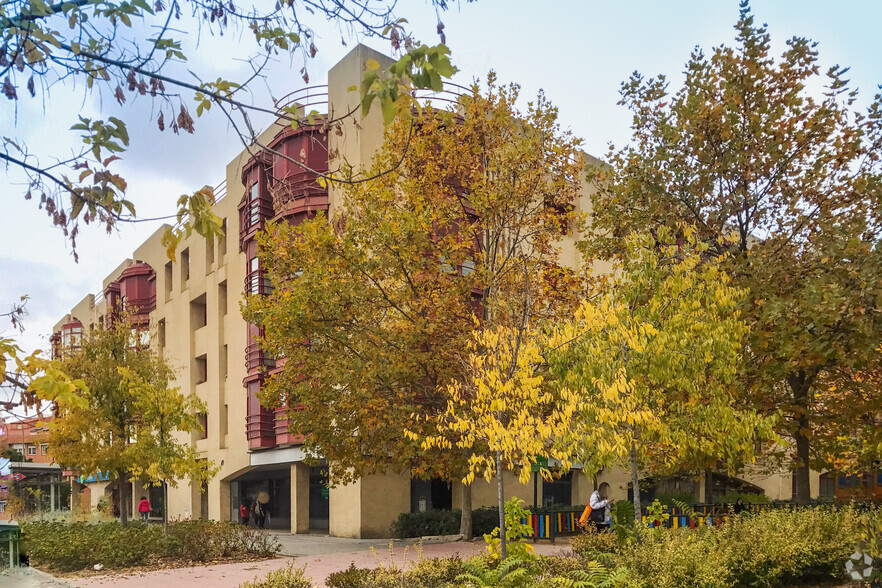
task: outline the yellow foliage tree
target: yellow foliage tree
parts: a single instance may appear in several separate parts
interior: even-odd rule
[[[640,513],[639,470],[665,472],[700,469],[722,461],[731,471],[746,460],[753,461],[756,438],[772,438],[771,425],[752,411],[736,406],[733,383],[740,367],[741,343],[747,327],[736,309],[746,291],[731,284],[728,275],[720,268],[721,257],[710,254],[707,245],[698,241],[691,227],[679,226],[674,230],[661,226],[655,235],[631,236],[626,256],[608,290],[594,300],[583,302],[574,319],[557,327],[551,344],[558,348],[548,359],[561,387],[574,390],[578,397],[578,413],[562,442],[563,452],[590,472],[615,463],[631,470],[635,512]]]
[[[200,428],[192,413],[200,407],[196,398],[184,396],[168,386],[173,374],[163,358],[154,350],[140,344],[140,337],[133,332],[124,313],[120,313],[107,328],[97,330],[85,336],[79,349],[66,350],[61,359],[49,360],[33,358],[26,364],[32,378],[30,388],[40,401],[55,403],[56,417],[50,424],[49,453],[59,464],[78,469],[86,475],[110,471],[122,489],[133,474],[155,482],[187,476],[203,479],[211,476],[211,463],[197,461],[190,445],[173,443],[172,435],[177,432],[187,433]],[[130,507],[125,492],[119,491],[119,508],[123,525],[127,524]]]
[[[495,475],[500,516],[499,534],[502,559],[507,556],[504,505],[503,471],[509,470],[517,473],[521,482],[528,483],[531,471],[531,463],[538,457],[557,459],[565,472],[571,466],[569,454],[554,442],[556,438],[565,434],[576,408],[576,394],[567,388],[553,389],[539,371],[544,362],[540,339],[527,328],[497,326],[475,331],[468,347],[467,365],[470,378],[464,382],[455,381],[448,385],[449,400],[446,411],[436,417],[438,434],[423,439],[423,448],[459,448],[469,453],[468,472],[462,483],[470,485],[478,475],[490,481]],[[550,478],[550,471],[543,469],[543,475]],[[416,434],[409,431],[408,435],[416,439]]]

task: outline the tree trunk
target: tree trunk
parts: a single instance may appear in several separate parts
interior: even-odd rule
[[[506,540],[504,488],[502,465],[502,456],[501,452],[497,452],[496,459],[497,495],[499,514],[499,531],[501,559],[505,560],[507,556],[507,544]]]
[[[163,479],[162,486],[163,494],[162,515],[164,535],[168,536],[168,508],[167,510],[168,498],[167,483]]]
[[[704,495],[702,499],[705,504],[713,504],[713,471],[710,467],[704,470]]]
[[[128,512],[127,489],[127,474],[123,471],[118,471],[119,493],[119,502],[118,506],[120,513],[120,522],[123,527],[128,526]]]
[[[630,453],[631,477],[633,492],[633,501],[635,513],[635,518],[634,522],[635,530],[638,540],[640,536],[640,531],[642,524],[642,511],[640,495],[638,470],[637,467],[637,455],[635,442],[632,438]]]
[[[469,541],[473,538],[472,503],[472,490],[470,485],[462,484],[461,511],[461,518],[460,533],[465,541]]]
[[[809,439],[798,430],[794,435],[798,463],[792,473],[795,487],[793,495],[793,500],[800,504],[805,504],[809,503],[811,499],[809,457]]]
[[[800,504],[808,504],[811,499],[809,458],[810,454],[810,440],[808,436],[810,429],[809,403],[811,386],[816,377],[802,370],[787,377],[787,381],[794,399],[794,406],[798,407],[796,416],[794,414],[795,429],[792,433],[796,450],[796,458],[792,474],[794,478],[794,485],[793,500]]]

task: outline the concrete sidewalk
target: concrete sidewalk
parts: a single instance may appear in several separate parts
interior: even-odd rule
[[[296,567],[305,568],[306,574],[318,588],[324,587],[324,581],[330,573],[345,570],[352,562],[358,567],[375,567],[392,564],[406,568],[421,557],[428,558],[447,557],[458,555],[463,558],[471,557],[484,551],[485,547],[483,541],[432,544],[421,546],[396,544],[390,555],[388,540],[340,540],[336,538],[309,535],[305,536],[290,536],[284,540],[283,552],[313,551],[313,553],[295,557],[285,556],[265,561],[163,570],[127,574],[107,573],[86,578],[68,580],[72,585],[82,588],[153,588],[160,586],[171,588],[190,588],[214,586],[235,588],[243,582],[265,577],[268,572],[285,567],[292,563]],[[554,546],[547,544],[536,544],[536,551],[543,555],[559,554],[569,551],[568,546]],[[337,551],[349,545],[350,551]]]
[[[335,537],[319,534],[294,534],[293,533],[272,533],[281,545],[280,555],[295,557],[323,555],[341,553],[351,553],[361,551],[368,551],[372,549],[379,551],[388,551],[390,542],[394,542],[395,550],[402,549],[407,545],[417,544],[418,540],[366,539],[355,539]]]
[[[57,579],[41,571],[29,568],[18,568],[13,570],[4,570],[0,571],[0,585],[4,588],[72,588],[73,585],[64,580]]]

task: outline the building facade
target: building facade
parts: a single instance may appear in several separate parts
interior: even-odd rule
[[[257,396],[264,379],[276,369],[275,360],[258,347],[259,329],[243,320],[240,307],[246,295],[262,295],[271,289],[257,258],[256,234],[272,219],[296,224],[320,211],[331,215],[342,200],[337,188],[316,184],[316,175],[282,157],[245,151],[226,165],[226,176],[216,190],[214,213],[223,219],[227,237],[209,242],[196,234],[179,244],[176,263],[170,262],[160,241],[165,227],[161,227],[103,281],[99,292],[87,296],[56,324],[52,338],[55,354],[77,345],[83,334],[100,327],[118,304],[137,309],[133,324],[167,359],[178,375],[175,384],[205,401],[204,432],[189,439],[201,455],[221,468],[217,476],[201,487],[182,480],[169,489],[169,516],[237,520],[240,503],[259,499],[269,513],[268,526],[297,533],[317,531],[337,536],[363,538],[388,536],[391,522],[402,512],[459,506],[462,485],[411,479],[409,473],[370,475],[350,485],[327,489],[327,465],[306,465],[298,434],[289,430],[284,411],[262,408]],[[260,142],[318,172],[334,169],[340,160],[356,168],[369,165],[384,137],[379,109],[362,118],[357,93],[347,89],[360,81],[370,58],[386,65],[390,58],[360,45],[329,71],[328,85],[297,91],[279,101],[279,108],[295,104],[308,111],[355,114],[345,120],[343,134],[327,133],[318,126],[293,127],[281,119],[262,134]],[[539,503],[586,504],[594,482],[577,472],[552,483],[537,483],[535,493]],[[101,475],[84,481],[91,490],[91,503],[120,491],[149,495],[154,506],[161,505],[160,493],[137,483],[121,490],[115,482]],[[474,507],[496,503],[495,486],[479,481],[472,486]],[[611,481],[614,497],[625,498],[628,477],[622,472],[601,472],[598,481]],[[510,475],[506,492],[533,504],[534,484],[523,485]],[[563,261],[574,266],[581,263],[572,234],[561,242]],[[577,205],[584,212],[589,211],[587,184]]]

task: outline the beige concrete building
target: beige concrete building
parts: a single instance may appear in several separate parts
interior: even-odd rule
[[[155,232],[102,282],[101,291],[84,297],[55,327],[53,341],[57,350],[77,343],[82,334],[100,327],[114,306],[123,302],[140,310],[134,319],[150,331],[150,344],[157,347],[177,371],[177,386],[194,393],[207,404],[203,435],[190,439],[200,454],[220,467],[219,474],[204,487],[194,487],[184,480],[169,489],[169,516],[237,520],[241,501],[260,499],[269,511],[268,526],[297,533],[322,530],[339,537],[387,537],[391,523],[399,513],[429,508],[457,508],[463,487],[393,474],[370,476],[346,487],[325,488],[326,466],[307,466],[297,436],[288,431],[284,410],[272,411],[261,407],[256,396],[266,373],[272,373],[276,363],[254,343],[260,331],[244,321],[239,308],[246,293],[262,294],[270,288],[257,259],[255,236],[271,218],[297,222],[319,210],[332,212],[342,199],[338,190],[319,187],[313,175],[283,158],[262,154],[253,156],[246,150],[227,165],[225,177],[216,190],[215,213],[224,220],[228,237],[211,243],[196,234],[180,243],[176,263],[170,262],[160,241],[165,225]],[[382,142],[383,125],[377,108],[365,119],[358,108],[358,94],[347,89],[361,80],[368,58],[387,64],[390,58],[360,45],[329,71],[327,87],[312,87],[291,94],[279,102],[332,113],[354,112],[341,136],[305,127],[295,130],[281,120],[261,134],[260,141],[318,171],[333,169],[342,158],[351,166],[367,165]],[[595,482],[576,472],[560,481],[537,484],[538,501],[585,505]],[[93,507],[105,495],[119,492],[115,482],[101,475],[83,481],[90,487]],[[598,481],[610,480],[615,499],[627,496],[627,478],[622,471],[602,472]],[[479,481],[473,487],[473,506],[495,504],[495,486]],[[506,495],[516,495],[532,505],[534,489],[509,476]],[[149,495],[159,517],[162,493],[136,484],[124,491]],[[573,235],[562,244],[564,262],[574,265],[580,263]],[[589,204],[587,185],[578,206],[587,213]]]

